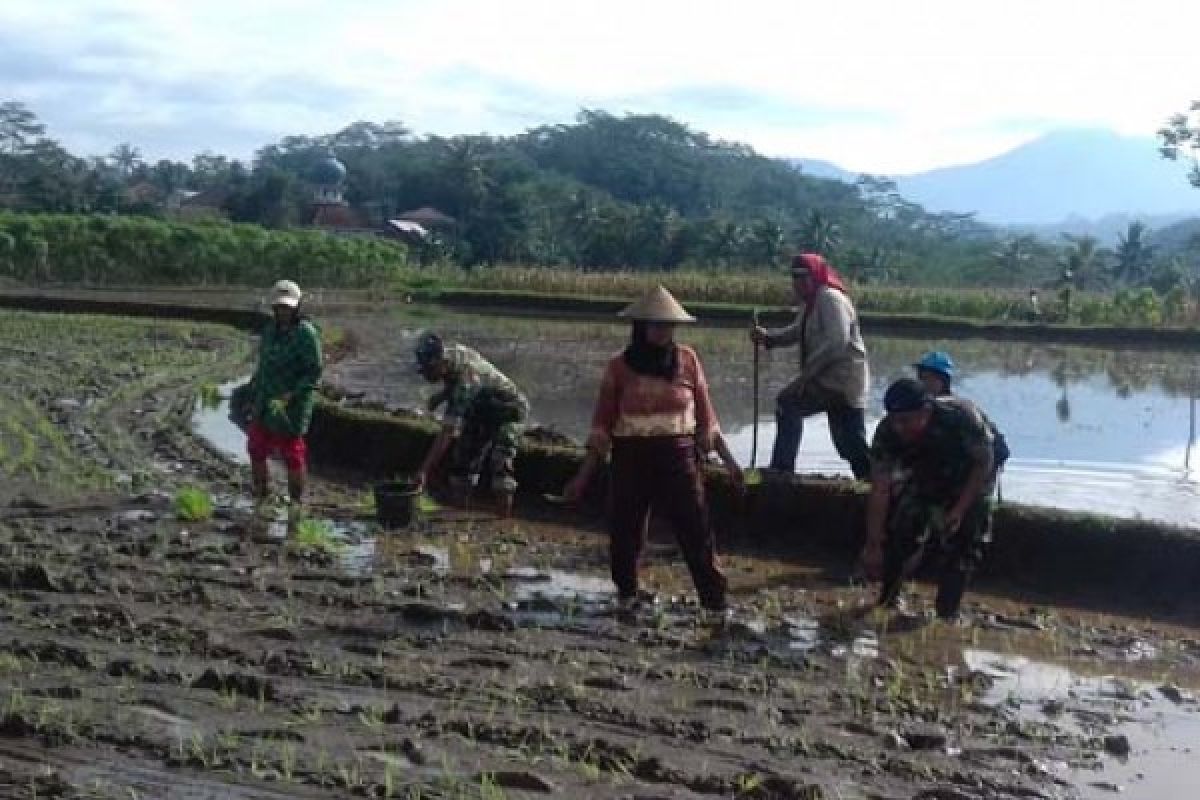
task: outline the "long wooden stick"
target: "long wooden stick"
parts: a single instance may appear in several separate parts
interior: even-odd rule
[[[760,371],[760,343],[755,339],[753,358],[753,412],[752,435],[752,446],[750,468],[753,469],[757,467],[757,458],[759,423],[759,393]],[[757,329],[759,323],[757,308],[752,313],[752,326]]]
[[[1190,458],[1196,439],[1197,416],[1196,411],[1197,389],[1197,378],[1198,374],[1197,370],[1193,369],[1192,376],[1190,396],[1190,421],[1188,445],[1185,454],[1185,472],[1190,472]]]

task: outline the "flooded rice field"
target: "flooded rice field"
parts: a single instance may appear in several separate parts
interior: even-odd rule
[[[430,506],[411,530],[383,532],[374,525],[370,487],[346,480],[315,479],[305,528],[289,536],[282,513],[258,518],[246,499],[246,468],[216,452],[190,429],[198,386],[246,373],[250,349],[243,336],[223,328],[92,318],[61,319],[0,313],[4,367],[19,378],[0,388],[5,414],[0,443],[0,796],[26,798],[513,798],[524,797],[962,800],[1131,797],[1140,800],[1185,800],[1200,777],[1194,753],[1200,719],[1200,638],[1194,629],[971,595],[961,627],[928,619],[929,590],[914,589],[910,614],[874,612],[869,589],[845,585],[839,565],[734,549],[723,554],[736,611],[729,620],[700,613],[670,538],[653,537],[645,565],[646,604],[634,615],[615,614],[604,537],[594,524],[557,509],[511,521]],[[213,499],[212,517],[183,520],[172,499],[187,486]],[[35,369],[33,355],[62,364],[62,370]],[[361,360],[332,370],[367,370]]]
[[[1200,451],[1194,446],[1196,389],[1200,360],[1193,354],[1139,350],[1120,351],[1011,342],[939,341],[868,337],[872,374],[868,426],[879,420],[882,390],[928,348],[951,351],[963,372],[957,390],[981,404],[1006,435],[1013,453],[1002,480],[1003,497],[1023,503],[1200,526]],[[330,369],[326,379],[369,404],[421,408],[430,391],[411,368],[414,333],[427,326],[476,347],[521,385],[532,401],[534,421],[580,440],[584,439],[604,362],[622,347],[627,333],[624,325],[468,315],[421,307],[334,319],[335,324],[357,332],[363,344],[359,356]],[[751,346],[742,330],[695,328],[681,331],[681,340],[694,344],[702,356],[723,426],[743,464],[749,464],[754,417]],[[771,351],[763,356],[759,426],[758,464],[767,464],[774,435],[773,399],[796,372],[796,350]],[[809,422],[797,466],[800,472],[850,475],[833,448],[823,416]]]

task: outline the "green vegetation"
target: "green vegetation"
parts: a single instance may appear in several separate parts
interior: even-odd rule
[[[0,159],[0,202],[22,211],[163,216],[181,213],[168,202],[178,191],[201,192],[210,216],[279,229],[307,226],[313,221],[314,181],[331,150],[345,166],[344,195],[352,217],[375,229],[404,211],[429,205],[447,216],[416,254],[421,264],[493,265],[507,263],[661,270],[701,267],[728,270],[779,265],[796,249],[823,251],[854,277],[930,285],[982,283],[1015,286],[1047,281],[1057,270],[1054,247],[1026,246],[1016,268],[992,256],[1002,238],[967,214],[931,213],[901,197],[891,181],[866,175],[853,184],[807,176],[788,161],[763,157],[744,145],[717,140],[659,115],[614,115],[598,110],[582,110],[574,124],[543,126],[515,136],[415,136],[400,123],[357,122],[329,136],[290,136],[259,150],[252,165],[208,153],[183,162],[143,163],[136,146],[124,145],[104,159],[84,160],[65,151],[22,103],[0,103],[0,118],[10,135]],[[45,271],[57,266],[56,236],[0,238],[0,258]],[[86,256],[92,280],[113,282],[112,274],[134,269],[125,279],[140,279],[139,252],[102,244]],[[257,269],[271,269],[251,246],[235,249],[234,267],[222,262],[209,268],[206,279],[254,283]],[[344,276],[320,260],[297,280],[328,285],[353,285],[363,256],[356,255]],[[340,246],[310,238],[291,260],[302,267],[318,250]],[[155,263],[155,277],[162,282],[180,280],[169,264]],[[77,265],[61,274],[62,279],[83,280]]]
[[[746,306],[747,315],[751,308],[780,308],[792,305],[790,282],[779,272],[723,272],[684,270],[667,273],[628,272],[597,272],[548,268],[501,267],[485,270],[445,268],[405,272],[400,287],[408,291],[423,292],[436,298],[438,291],[457,289],[496,293],[497,303],[505,303],[504,292],[521,294],[511,301],[533,309],[539,299],[558,297],[630,301],[661,282],[683,302]],[[1189,326],[1200,324],[1200,309],[1194,296],[1179,286],[1161,294],[1152,288],[1121,288],[1112,293],[1096,291],[1072,292],[1069,316],[1057,298],[1048,298],[1042,303],[1043,322],[1122,327]],[[912,315],[988,321],[1028,321],[1028,291],[997,289],[947,289],[913,288],[867,284],[853,287],[852,293],[859,311],[870,313]]]
[[[218,386],[212,383],[205,383],[200,386],[198,394],[201,407],[207,410],[214,410],[219,408],[222,398],[220,390]]]
[[[344,546],[337,540],[333,526],[329,521],[306,518],[298,522],[290,544],[295,549],[302,551],[313,551],[333,554],[339,552]]]
[[[35,283],[51,281],[92,285],[115,284],[211,284],[271,285],[284,272],[304,285],[365,286],[387,282],[405,264],[405,246],[373,237],[333,237],[317,231],[273,231],[252,225],[236,225],[218,221],[188,224],[144,217],[70,214],[31,214],[0,211],[0,274],[20,282]]]
[[[176,516],[179,520],[187,522],[199,522],[211,519],[214,509],[213,501],[206,491],[193,487],[186,487],[178,491],[175,496],[173,505]]]

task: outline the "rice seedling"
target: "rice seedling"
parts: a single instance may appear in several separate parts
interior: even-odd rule
[[[198,390],[198,396],[201,407],[209,410],[213,410],[219,407],[222,400],[222,396],[219,388],[214,383],[203,383]]]
[[[289,543],[295,549],[301,551],[313,551],[331,554],[335,554],[342,551],[345,545],[338,540],[333,525],[329,521],[306,518],[299,521],[296,525],[295,532]]]
[[[177,492],[174,498],[173,505],[176,516],[179,520],[186,522],[199,522],[208,520],[213,516],[214,505],[211,497],[207,491],[194,487],[185,487]]]

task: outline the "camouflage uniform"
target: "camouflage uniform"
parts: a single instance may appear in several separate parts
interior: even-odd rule
[[[884,419],[877,429],[871,451],[873,469],[886,471],[892,478],[884,548],[884,571],[881,603],[894,604],[904,581],[928,555],[936,557],[940,574],[937,601],[938,615],[945,617],[956,615],[967,582],[982,559],[987,543],[991,541],[992,486],[988,485],[968,509],[957,532],[948,535],[944,530],[944,515],[956,503],[975,464],[991,459],[992,435],[975,405],[948,396],[934,400],[930,421],[919,442],[905,443]]]
[[[477,486],[482,473],[487,469],[493,491],[510,494],[516,491],[515,462],[519,444],[529,413],[529,404],[514,383],[477,352],[462,345],[446,346],[444,357],[447,367],[445,396],[447,405],[442,417],[443,426],[457,433],[450,466],[450,482],[459,487]]]

